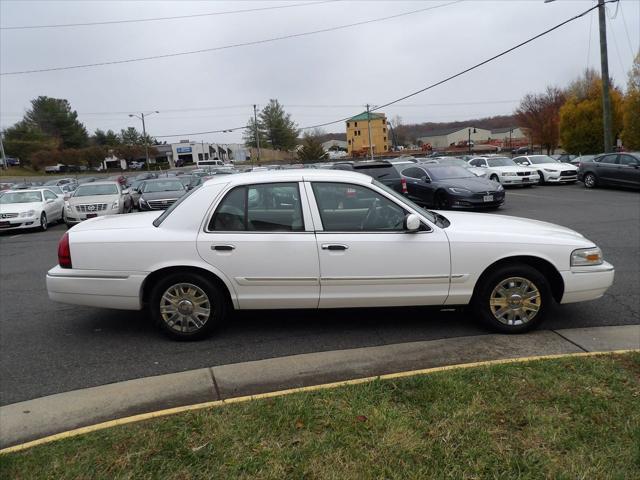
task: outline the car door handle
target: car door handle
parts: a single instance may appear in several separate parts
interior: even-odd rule
[[[347,245],[337,244],[322,244],[321,248],[324,250],[335,251],[343,251],[348,249],[349,248]]]
[[[235,246],[231,245],[212,245],[211,248],[212,250],[219,251],[231,251],[235,249]]]

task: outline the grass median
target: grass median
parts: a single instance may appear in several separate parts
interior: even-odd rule
[[[0,456],[0,477],[16,479],[31,478],[343,478],[640,478],[640,352],[627,354],[569,358],[463,369],[276,397],[194,411],[100,431]]]

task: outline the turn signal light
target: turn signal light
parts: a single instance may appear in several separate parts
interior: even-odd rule
[[[69,237],[68,232],[65,232],[59,243],[58,248],[58,263],[61,268],[72,268],[72,264],[70,250]]]

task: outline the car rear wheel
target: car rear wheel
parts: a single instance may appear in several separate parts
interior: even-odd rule
[[[520,333],[528,331],[540,324],[547,309],[551,302],[552,297],[548,281],[539,271],[528,265],[508,265],[491,272],[487,277],[482,279],[474,296],[472,303],[475,310],[483,322],[492,329],[504,333]]]
[[[45,212],[42,212],[40,218],[40,228],[42,231],[46,231],[48,227],[48,220]]]
[[[438,191],[435,198],[436,207],[439,209],[446,209],[450,208],[451,204],[451,201],[448,194],[447,193],[443,191]]]
[[[156,324],[162,329],[164,333],[175,339],[182,340],[194,340],[203,338],[209,335],[218,324],[225,318],[227,311],[227,303],[224,295],[219,288],[204,276],[196,273],[173,273],[164,278],[155,285],[150,296],[150,304],[151,314]]]
[[[595,188],[597,184],[597,180],[596,176],[592,173],[586,173],[584,177],[584,184],[586,188]]]

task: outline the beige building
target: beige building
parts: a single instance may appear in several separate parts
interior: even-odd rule
[[[370,133],[372,150],[374,154],[380,154],[389,151],[391,143],[387,127],[387,120],[385,114],[381,113],[368,112],[364,112],[353,117],[346,121],[347,150],[350,156],[367,155],[369,151],[369,122],[371,131]]]
[[[479,128],[471,126],[462,128],[458,127],[431,131],[417,140],[423,144],[430,144],[433,149],[442,149],[453,145],[464,144],[466,145],[469,139],[474,143],[482,143],[487,141],[491,136],[491,130]]]

